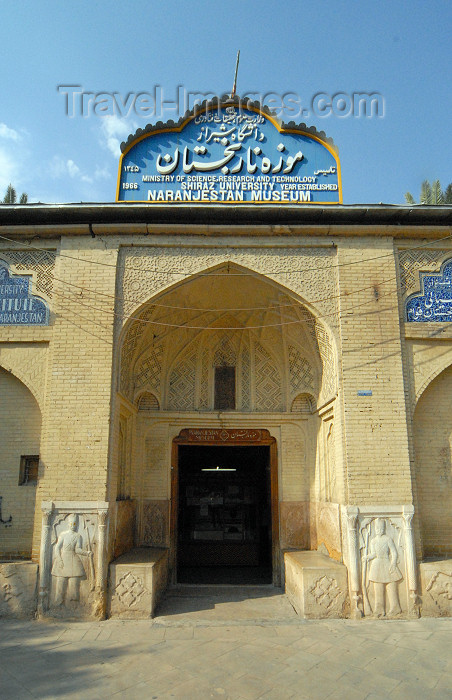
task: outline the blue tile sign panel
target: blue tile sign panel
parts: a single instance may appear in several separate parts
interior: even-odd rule
[[[421,292],[412,295],[406,302],[406,320],[409,322],[452,322],[452,260],[448,260],[443,264],[439,273],[428,274],[420,272]]]
[[[49,321],[49,310],[45,301],[31,294],[29,289],[30,281],[30,277],[13,275],[6,264],[0,261],[0,326],[13,325],[29,326],[32,325],[48,325]]]
[[[309,133],[295,127],[282,127],[269,115],[257,109],[218,105],[189,117],[178,126],[161,125],[137,132],[126,144],[120,160],[118,178],[117,201],[164,204],[181,203],[211,203],[296,205],[313,203],[324,204],[337,204],[342,202],[339,158],[334,147],[324,135]]]

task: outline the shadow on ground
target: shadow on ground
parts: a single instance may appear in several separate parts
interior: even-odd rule
[[[287,599],[283,591],[270,585],[263,586],[177,585],[167,590],[165,597],[157,608],[155,622],[162,624],[176,623],[183,624],[196,624],[203,620],[210,622],[223,623],[251,621],[280,620],[285,622],[299,619]]]
[[[101,678],[107,675],[116,676],[130,659],[130,655],[133,651],[133,644],[109,643],[95,639],[102,633],[101,623],[59,623],[32,621],[26,622],[22,621],[2,620],[2,632],[0,642],[0,697],[4,700],[20,700],[27,698],[81,698],[87,699],[102,697]],[[152,647],[147,650],[148,655],[153,653]],[[137,654],[143,651],[137,646]]]

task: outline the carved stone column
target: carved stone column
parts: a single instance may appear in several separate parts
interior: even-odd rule
[[[42,510],[42,526],[40,552],[40,576],[38,606],[38,615],[44,615],[49,606],[50,562],[51,519],[53,511],[53,503],[49,502],[43,502],[41,506]]]
[[[417,587],[416,560],[414,540],[412,525],[412,521],[414,513],[414,506],[404,506],[402,513],[404,523],[406,567],[406,571],[408,583],[410,603],[409,614],[413,617],[419,617],[419,609],[417,597]]]
[[[106,556],[106,533],[108,517],[108,509],[100,509],[98,512],[98,541],[97,564],[96,590],[97,594],[97,601],[95,614],[101,619],[105,619],[106,615],[106,596],[107,578],[105,562]]]
[[[351,619],[361,619],[363,615],[361,607],[360,578],[360,570],[358,558],[359,548],[358,543],[357,532],[358,508],[355,506],[348,506],[345,510],[347,525],[349,564],[350,585],[351,595]]]

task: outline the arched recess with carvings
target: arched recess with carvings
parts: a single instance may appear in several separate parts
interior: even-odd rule
[[[333,334],[313,308],[287,288],[252,270],[229,263],[225,263],[192,276],[144,303],[124,326],[118,343],[117,388],[119,394],[142,411],[145,404],[142,397],[152,395],[151,410],[168,411],[214,411],[215,367],[235,367],[235,410],[246,412],[296,412],[310,404],[313,411],[337,394],[337,352]]]
[[[260,428],[281,416],[288,425],[280,430],[280,444],[282,489],[280,497],[292,511],[307,512],[309,501],[323,497],[317,485],[329,478],[326,451],[318,446],[323,440],[323,419],[317,413],[334,404],[338,383],[338,355],[334,334],[314,306],[288,287],[250,268],[227,261],[202,270],[150,297],[131,313],[118,336],[115,370],[116,406],[120,404],[114,426],[130,414],[136,425],[130,433],[136,444],[126,447],[132,458],[130,497],[137,501],[139,530],[137,540],[145,544],[158,544],[147,536],[154,529],[146,525],[156,509],[166,519],[169,512],[170,427],[164,415],[181,422],[187,414],[187,425],[216,425],[220,411],[216,406],[216,379],[221,369],[231,370],[234,378],[234,401],[224,410],[237,425],[252,419]],[[121,481],[119,460],[115,478],[115,459],[113,455],[110,479],[112,497],[117,497],[114,484]],[[165,538],[169,531],[169,522],[165,520]]]
[[[434,378],[424,390],[417,403],[414,414],[413,426],[415,457],[415,471],[417,503],[424,557],[435,556],[452,556],[452,414],[450,398],[452,394],[452,366],[449,366]]]
[[[2,524],[2,534],[0,546],[0,556],[30,557],[31,553],[37,486],[39,474],[39,461],[41,430],[41,412],[35,397],[24,383],[10,371],[0,368],[0,394],[2,398],[0,409],[0,440],[1,448],[0,475],[1,517],[3,521],[8,521],[11,516],[10,522]]]

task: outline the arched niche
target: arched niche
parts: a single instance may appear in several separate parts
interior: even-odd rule
[[[128,401],[135,403],[143,392],[153,393],[162,410],[214,410],[215,367],[222,363],[235,366],[236,409],[243,411],[289,412],[296,397],[304,393],[313,396],[314,408],[335,396],[337,390],[336,351],[333,337],[324,323],[307,304],[273,281],[248,269],[230,264],[224,264],[187,279],[144,304],[126,324],[120,338],[117,389]]]
[[[291,408],[291,412],[298,413],[307,414],[311,414],[315,409],[315,398],[311,394],[307,393],[301,393],[296,396],[292,402]]]
[[[151,392],[145,391],[139,395],[137,402],[137,407],[138,411],[158,411],[160,407],[157,397]]]
[[[452,394],[452,366],[448,366],[428,385],[420,397],[415,409],[413,425],[415,456],[415,473],[417,501],[424,557],[452,555],[452,415],[450,398]]]
[[[37,487],[41,429],[41,413],[37,402],[30,390],[12,373],[0,367],[0,394],[1,398],[0,415],[0,436],[1,452],[0,475],[0,495],[2,499],[2,519],[7,520],[11,515],[11,521],[7,527],[2,526],[2,534],[0,548],[0,556],[31,557],[33,526]]]

